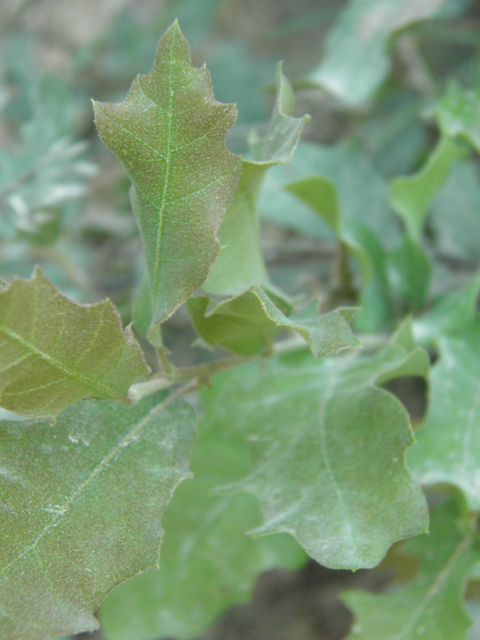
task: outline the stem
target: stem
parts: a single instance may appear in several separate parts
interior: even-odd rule
[[[340,238],[337,242],[337,250],[335,268],[333,276],[333,285],[332,289],[336,296],[348,299],[355,297],[356,292],[354,287],[348,262],[349,254],[349,250],[347,246]]]

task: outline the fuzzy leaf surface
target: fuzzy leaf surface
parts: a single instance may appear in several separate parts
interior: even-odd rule
[[[442,132],[447,135],[453,138],[464,138],[478,151],[480,151],[480,89],[471,90],[465,89],[453,80],[449,85],[445,94],[440,100],[432,112],[435,117]]]
[[[53,428],[47,421],[0,422],[0,454],[2,467],[0,505],[2,511],[0,559],[0,636],[5,640],[42,640],[59,635],[72,634],[99,628],[93,613],[102,600],[116,585],[157,563],[162,535],[161,516],[176,486],[187,476],[195,425],[194,411],[183,401],[171,402],[158,395],[149,397],[133,407],[105,401],[94,403],[82,401],[64,411]]]
[[[346,348],[359,346],[359,341],[352,333],[348,321],[352,317],[355,310],[347,309],[335,311],[319,316],[315,303],[301,313],[286,317],[272,301],[263,289],[257,286],[250,289],[236,297],[215,304],[206,297],[192,297],[187,303],[187,308],[195,328],[202,339],[212,347],[220,346],[235,353],[243,355],[253,355],[261,352],[272,344],[274,335],[280,327],[288,327],[299,333],[308,343],[313,354],[318,358]]]
[[[431,534],[421,536],[407,543],[404,551],[421,559],[421,570],[407,586],[386,594],[369,594],[365,592],[351,592],[343,595],[343,599],[357,616],[348,640],[416,640],[420,637],[425,640],[466,640],[471,621],[462,601],[468,576],[480,560],[480,547],[476,539],[475,532],[464,509],[452,500],[437,507],[432,518]]]
[[[429,409],[426,421],[417,434],[417,445],[409,454],[409,464],[420,483],[424,485],[433,485],[439,483],[450,483],[462,489],[473,512],[480,509],[480,323],[478,320],[460,332],[449,335],[439,336],[436,341],[440,354],[440,358],[432,370]]]
[[[132,182],[131,197],[146,255],[147,275],[137,306],[135,322],[143,333],[168,318],[205,280],[221,248],[216,233],[239,180],[242,160],[228,151],[225,146],[225,138],[236,117],[236,107],[215,102],[209,74],[205,67],[198,69],[192,67],[188,45],[178,26],[175,22],[160,40],[153,69],[150,74],[137,76],[123,104],[95,103],[96,121],[101,138],[122,161]]]
[[[150,372],[141,350],[130,328],[124,330],[118,313],[109,299],[95,305],[79,305],[63,296],[43,274],[38,267],[30,280],[16,279],[0,290],[0,406],[23,416],[53,418],[67,406],[84,397],[123,399],[133,381]]]
[[[252,493],[259,498],[265,522],[253,531],[254,536],[288,531],[296,538],[311,557],[327,567],[355,569],[377,565],[393,542],[425,531],[429,521],[424,495],[405,466],[405,451],[411,446],[413,438],[407,412],[398,400],[376,385],[403,375],[425,375],[428,369],[428,356],[422,349],[414,347],[409,327],[405,325],[383,351],[373,356],[337,356],[317,361],[308,354],[298,354],[272,359],[261,374],[254,365],[248,369],[250,375],[230,373],[214,380],[215,410],[218,417],[238,428],[249,444],[254,465],[252,472],[242,481],[228,486],[224,490]]]
[[[357,106],[369,99],[387,76],[390,66],[388,47],[390,37],[410,24],[433,16],[446,4],[447,0],[431,0],[420,2],[409,0],[351,0],[342,12],[327,39],[325,56],[319,67],[312,72],[309,78],[311,84],[325,88],[349,106]]]
[[[260,244],[257,203],[265,174],[269,167],[290,162],[299,141],[302,130],[309,117],[295,118],[291,116],[294,104],[293,91],[279,64],[277,75],[277,95],[274,109],[266,136],[262,139],[253,135],[252,144],[254,160],[244,160],[240,180],[230,205],[219,229],[218,236],[224,248],[213,266],[204,288],[209,293],[220,295],[235,295],[257,284],[267,288],[272,288],[263,259]]]
[[[147,640],[158,637],[173,637],[185,640],[197,637],[228,607],[245,601],[250,597],[254,582],[261,571],[277,566],[296,568],[306,559],[303,550],[290,536],[282,535],[253,539],[245,533],[261,523],[261,512],[254,496],[220,496],[212,494],[215,488],[244,476],[251,468],[249,452],[241,434],[231,429],[230,421],[218,416],[212,403],[212,394],[208,389],[202,393],[205,406],[205,414],[200,422],[191,464],[194,476],[178,488],[163,518],[165,533],[159,570],[153,568],[116,588],[101,606],[100,615],[103,632],[109,640]]]

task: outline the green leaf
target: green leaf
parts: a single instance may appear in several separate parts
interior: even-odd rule
[[[466,286],[455,290],[439,298],[431,309],[419,319],[415,320],[413,327],[415,338],[419,343],[425,346],[433,346],[438,337],[446,334],[450,334],[461,331],[467,327],[471,326],[477,314],[477,301],[480,288],[480,272]]]
[[[66,407],[83,397],[123,399],[133,381],[150,372],[141,350],[129,326],[125,331],[114,305],[108,299],[95,305],[80,305],[62,296],[37,266],[31,280],[16,279],[0,290],[0,346],[1,358],[0,381],[0,406],[23,416],[53,418]]]
[[[252,135],[252,149],[255,161],[244,160],[240,181],[224,219],[220,226],[218,236],[224,248],[213,266],[204,288],[208,293],[219,295],[236,295],[257,284],[268,289],[272,288],[263,259],[260,245],[257,203],[264,177],[268,168],[278,164],[286,164],[290,162],[301,135],[302,130],[309,117],[297,118],[291,117],[294,99],[293,91],[279,64],[277,74],[277,94],[274,111],[264,140]]]
[[[103,140],[122,161],[132,182],[131,199],[145,250],[147,269],[147,277],[137,307],[139,330],[150,335],[158,333],[154,326],[163,322],[204,282],[221,248],[216,233],[238,182],[241,168],[241,158],[230,153],[225,146],[225,137],[236,117],[236,106],[217,103],[214,98],[209,74],[205,67],[198,69],[192,67],[187,43],[175,21],[160,41],[154,66],[150,74],[137,77],[125,102],[121,104],[94,103],[98,130]]]
[[[416,312],[423,308],[428,296],[432,269],[429,257],[420,245],[414,241],[406,234],[394,251],[388,254],[388,263],[389,279],[393,290],[398,297],[408,303],[410,310]]]
[[[444,134],[454,138],[464,138],[478,151],[480,151],[480,87],[473,90],[466,90],[453,80],[449,85],[444,96],[440,100],[431,113],[436,119],[441,130]]]
[[[440,253],[470,261],[477,262],[480,254],[480,217],[478,213],[480,209],[480,185],[476,161],[472,160],[459,161],[452,168],[450,177],[435,198],[432,204],[431,224],[435,239],[435,247]],[[451,215],[454,210],[455,215]]]
[[[285,185],[285,190],[293,194],[307,205],[321,217],[335,233],[338,241],[346,247],[357,259],[362,273],[363,287],[361,298],[362,309],[356,321],[356,326],[366,331],[373,331],[382,329],[391,316],[386,267],[387,258],[384,249],[375,236],[366,225],[361,222],[347,219],[341,208],[338,191],[334,183],[328,179],[321,176],[310,176]]]
[[[473,568],[480,560],[480,550],[474,529],[463,506],[452,500],[438,506],[433,515],[430,535],[419,537],[405,544],[405,551],[418,557],[422,563],[419,573],[407,586],[385,594],[372,594],[358,591],[345,594],[342,598],[357,616],[348,640],[437,640],[466,640],[467,632],[471,622],[462,600],[465,591],[466,581]]]
[[[258,574],[266,569],[277,566],[296,568],[306,559],[303,551],[289,535],[263,537],[254,539],[244,533],[262,522],[257,500],[252,496],[216,496],[211,493],[216,487],[244,476],[251,466],[248,449],[240,433],[231,430],[229,422],[218,418],[211,405],[212,395],[208,390],[202,394],[205,402],[205,415],[200,422],[192,459],[193,480],[183,483],[177,490],[163,518],[165,534],[159,571],[152,569],[115,589],[104,602],[100,610],[102,629],[108,640],[147,640],[158,637],[173,637],[185,640],[199,636],[228,607],[248,600]]]
[[[390,68],[388,47],[391,36],[413,23],[435,16],[448,0],[433,0],[433,2],[411,2],[411,0],[350,0],[327,37],[325,56],[319,67],[310,74],[309,79],[311,85],[325,88],[349,106],[354,107],[360,105],[371,97],[387,76]]]
[[[393,542],[425,531],[428,521],[425,498],[405,466],[405,451],[412,445],[413,437],[407,412],[397,399],[377,386],[393,378],[408,375],[426,375],[429,365],[427,353],[414,346],[409,326],[405,325],[386,347],[376,355],[363,357],[351,354],[316,360],[306,353],[270,359],[263,373],[253,366],[214,379],[215,413],[218,419],[239,429],[249,444],[254,465],[252,472],[242,481],[230,485],[224,490],[252,493],[259,498],[265,523],[250,533],[257,535],[287,532],[295,537],[311,557],[327,567],[355,569],[377,565]]]
[[[409,462],[413,472],[423,485],[431,485],[439,483],[449,483],[461,488],[465,494],[471,511],[480,511],[480,321],[467,324],[462,330],[454,334],[437,336],[436,342],[440,353],[440,359],[432,370],[429,409],[425,424],[417,433],[417,444],[409,454]]]
[[[263,217],[307,235],[331,241],[333,237],[328,226],[309,208],[283,188],[287,183],[314,176],[322,176],[330,181],[336,186],[342,215],[346,220],[364,224],[387,248],[397,244],[400,235],[396,215],[390,210],[388,186],[382,175],[376,170],[368,156],[364,153],[355,140],[332,146],[325,146],[300,142],[290,165],[272,167],[266,176],[264,185],[259,200],[259,208]]]
[[[465,156],[465,149],[461,147],[449,135],[443,135],[425,164],[419,172],[411,176],[394,178],[391,183],[391,189],[390,194],[392,207],[404,221],[408,232],[412,239],[419,242],[422,236],[429,208],[433,198],[448,178],[452,164]]]
[[[104,401],[96,403],[80,402],[64,411],[53,428],[47,421],[0,422],[0,444],[2,465],[1,507],[2,511],[0,561],[0,634],[3,640],[41,640],[55,636],[93,630],[99,626],[93,614],[104,597],[117,585],[158,562],[159,548],[162,539],[161,516],[176,486],[189,475],[188,466],[195,426],[194,412],[188,404],[158,395],[149,397],[133,407]]]
[[[361,345],[352,333],[348,321],[353,315],[349,309],[338,310],[319,316],[316,302],[311,305],[301,313],[286,317],[272,301],[261,287],[256,286],[233,298],[217,303],[206,297],[192,297],[187,302],[187,308],[195,328],[202,339],[212,347],[220,346],[235,353],[243,355],[254,355],[271,346],[275,334],[280,327],[287,327],[297,332],[305,339],[316,358],[344,349]]]

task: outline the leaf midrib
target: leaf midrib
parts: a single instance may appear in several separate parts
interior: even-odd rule
[[[412,629],[445,582],[453,569],[458,559],[463,553],[472,544],[472,538],[468,536],[461,540],[444,566],[428,590],[425,596],[413,613],[412,620],[391,640],[405,640],[409,637],[407,635]]]
[[[0,326],[0,332],[5,334],[6,336],[20,344],[27,353],[36,357],[46,362],[75,380],[81,382],[87,386],[95,390],[103,393],[107,393],[108,397],[115,398],[119,398],[123,395],[113,388],[88,375],[88,374],[72,370],[57,360],[25,340],[15,332],[4,326]]]
[[[47,534],[58,525],[59,520],[68,512],[70,508],[92,483],[109,465],[112,460],[140,435],[148,423],[152,419],[176,399],[174,395],[167,398],[161,403],[155,407],[137,424],[125,435],[122,439],[101,461],[83,482],[77,488],[66,501],[62,506],[58,507],[57,513],[30,545],[26,546],[23,550],[0,571],[0,580],[4,578],[7,573],[36,549]]]

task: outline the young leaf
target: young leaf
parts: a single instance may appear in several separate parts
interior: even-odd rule
[[[394,541],[423,532],[427,528],[428,516],[424,496],[405,466],[405,452],[412,443],[413,437],[407,413],[399,401],[376,385],[397,377],[407,375],[426,375],[429,357],[422,349],[414,347],[408,325],[404,327],[380,353],[367,357],[348,355],[315,361],[308,353],[270,360],[262,374],[255,365],[214,379],[214,410],[218,421],[239,428],[250,445],[254,468],[244,480],[230,485],[224,490],[252,493],[258,497],[265,520],[264,524],[253,531],[254,536],[288,531],[298,540],[310,556],[325,566],[336,568],[372,567],[379,563],[388,548]]]
[[[161,516],[176,486],[187,476],[195,423],[193,410],[184,402],[158,396],[149,397],[132,408],[106,401],[95,403],[81,402],[64,410],[54,428],[47,421],[0,422],[1,487],[0,607],[0,635],[3,640],[42,640],[55,636],[93,630],[99,626],[93,614],[104,597],[117,585],[158,562],[159,548],[162,536]]]
[[[436,14],[446,4],[447,0],[433,0],[433,2],[412,2],[408,0],[350,0],[327,38],[325,57],[319,67],[310,74],[309,84],[325,88],[349,106],[356,107],[369,99],[387,76],[390,66],[388,51],[388,43],[392,35],[414,22],[424,20]]]
[[[437,507],[432,519],[430,536],[423,535],[407,543],[404,548],[407,553],[417,556],[422,562],[419,573],[407,586],[385,594],[372,594],[358,591],[344,594],[343,599],[355,613],[356,619],[352,631],[348,636],[348,640],[442,640],[465,640],[471,621],[462,602],[467,579],[474,567],[480,560],[480,549],[474,529],[463,506],[452,500]]]
[[[205,67],[198,69],[192,67],[187,42],[175,22],[160,41],[154,66],[150,74],[137,77],[125,102],[121,104],[95,103],[96,122],[101,138],[123,162],[132,182],[131,199],[145,250],[147,266],[147,275],[136,309],[136,322],[143,333],[149,333],[153,340],[158,332],[151,328],[167,319],[204,281],[221,248],[216,233],[240,176],[241,158],[230,153],[225,146],[225,137],[236,117],[236,106],[217,103],[214,98],[209,74]]]
[[[441,483],[449,483],[461,488],[465,494],[471,511],[480,511],[480,384],[480,323],[478,320],[467,325],[457,333],[438,336],[436,340],[441,357],[432,372],[429,410],[425,424],[417,433],[417,444],[409,454],[409,464],[421,484],[430,485]]]
[[[271,345],[275,334],[279,327],[287,327],[296,331],[307,341],[313,354],[318,358],[349,347],[356,347],[361,345],[352,333],[348,321],[353,315],[351,309],[342,309],[319,316],[315,303],[299,314],[294,314],[289,318],[284,315],[272,301],[261,287],[255,286],[236,297],[215,304],[206,297],[192,297],[187,302],[187,307],[195,329],[203,340],[212,347],[220,346],[235,353],[243,355],[253,355],[259,353]]]
[[[53,418],[67,406],[84,397],[123,399],[131,385],[136,379],[150,373],[141,350],[133,335],[130,327],[124,330],[119,316],[113,304],[108,300],[92,305],[78,305],[62,295],[37,267],[31,280],[16,279],[0,290],[0,406],[23,416]]]
[[[154,568],[115,589],[101,606],[100,615],[103,633],[110,640],[147,640],[166,637],[188,640],[201,634],[228,607],[247,600],[250,596],[254,582],[260,572],[275,566],[297,567],[306,559],[303,551],[290,536],[282,535],[254,539],[244,534],[262,521],[260,511],[254,496],[216,496],[211,493],[218,486],[242,477],[249,471],[251,465],[248,450],[241,434],[233,432],[224,421],[218,421],[210,406],[211,393],[203,393],[206,406],[205,415],[200,422],[192,459],[193,480],[183,483],[177,490],[163,518],[165,534],[159,571]]]
[[[429,207],[435,195],[448,178],[451,167],[455,162],[465,156],[465,150],[457,144],[453,138],[444,134],[422,169],[412,176],[395,178],[391,183],[391,203],[393,208],[404,221],[408,232],[415,241],[419,242],[423,233]]]
[[[277,73],[277,95],[274,110],[267,133],[264,139],[254,137],[251,142],[255,161],[244,160],[239,184],[219,230],[218,236],[224,248],[213,267],[203,289],[210,293],[220,295],[235,295],[257,284],[268,289],[272,289],[262,256],[260,245],[257,210],[257,203],[264,176],[268,168],[274,165],[289,163],[300,138],[303,127],[310,117],[292,118],[294,98],[293,92],[279,65]]]

